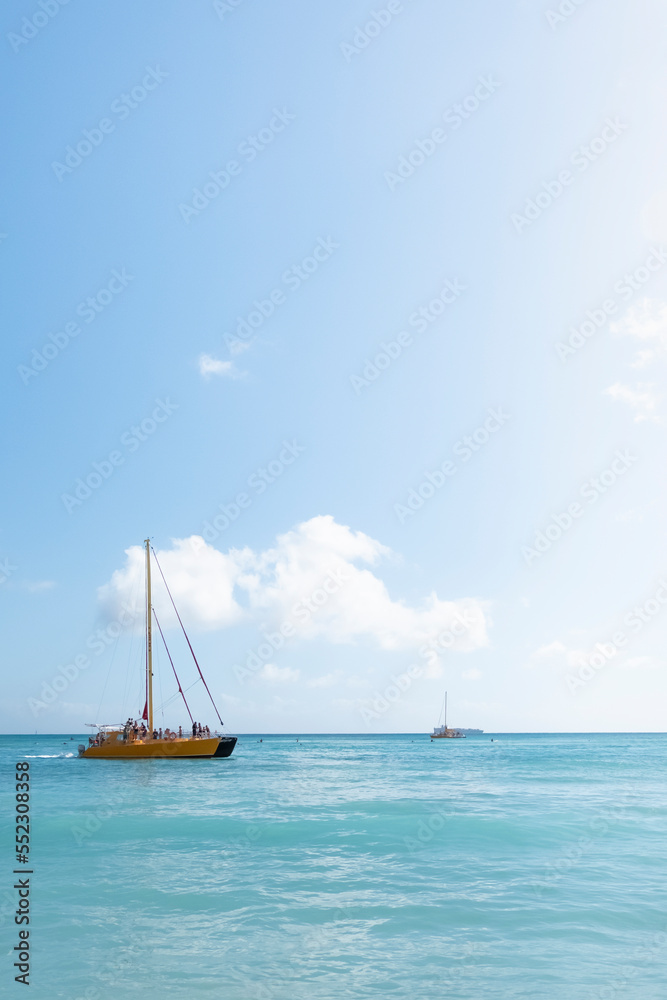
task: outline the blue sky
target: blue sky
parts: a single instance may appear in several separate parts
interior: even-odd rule
[[[390,4],[224,3],[65,4],[20,2],[2,12],[5,163],[2,208],[4,476],[0,538],[4,731],[75,731],[139,711],[141,636],[131,622],[99,653],[93,635],[113,625],[137,584],[137,547],[148,534],[168,571],[209,680],[231,731],[429,731],[448,688],[451,723],[499,731],[662,730],[666,687],[667,559],[663,510],[667,285],[664,10],[657,0],[584,4],[476,2],[455,6],[424,0]],[[287,622],[285,641],[248,672],[248,656]],[[303,611],[332,573],[340,575],[315,611]],[[190,691],[197,714],[208,718],[201,690]],[[165,725],[184,720],[173,702],[164,711]],[[464,632],[439,642],[462,619]],[[165,672],[162,701],[173,692]]]

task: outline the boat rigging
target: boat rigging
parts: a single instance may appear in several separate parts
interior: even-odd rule
[[[89,724],[98,731],[89,738],[89,746],[79,745],[79,756],[86,758],[120,759],[157,758],[221,758],[230,756],[237,742],[237,737],[211,732],[208,727],[197,724],[194,720],[160,624],[152,604],[151,563],[151,550],[161,576],[199,674],[222,728],[224,724],[201,669],[154,550],[150,544],[150,539],[145,539],[146,619],[146,699],[140,723],[130,719],[124,724],[109,725]],[[154,728],[153,695],[153,618],[163,641],[175,677],[179,693],[182,697],[191,722],[191,732],[163,730]]]

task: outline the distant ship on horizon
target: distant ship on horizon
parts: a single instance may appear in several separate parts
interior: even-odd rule
[[[456,727],[456,728],[447,730],[445,726],[441,726],[439,727],[434,727],[433,733],[431,734],[431,738],[439,738],[443,737],[447,734],[452,738],[451,734],[457,734],[464,737],[473,735],[483,735],[484,729]]]

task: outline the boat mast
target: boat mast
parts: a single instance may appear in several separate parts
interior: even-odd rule
[[[152,736],[153,730],[152,669],[152,613],[151,590],[150,545],[150,539],[145,539],[146,555],[146,661],[147,683],[148,723],[149,736]]]
[[[444,714],[445,732],[447,729],[447,692],[445,692]]]

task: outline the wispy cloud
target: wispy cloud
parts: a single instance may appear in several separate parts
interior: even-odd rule
[[[619,336],[630,336],[644,342],[647,346],[638,352],[632,364],[632,368],[642,368],[654,361],[658,356],[667,353],[667,303],[654,299],[645,298],[637,304],[631,307],[619,321],[610,325],[611,332]]]
[[[620,337],[631,337],[643,343],[643,347],[635,355],[630,367],[637,369],[646,368],[667,353],[667,303],[656,299],[645,298],[628,309],[620,320],[610,325],[611,332]],[[663,422],[657,409],[662,397],[657,391],[653,382],[637,382],[630,384],[617,382],[605,389],[605,394],[614,400],[629,405],[634,412],[634,422],[652,421],[658,423]]]
[[[657,412],[657,408],[662,396],[656,392],[654,383],[635,383],[634,387],[617,382],[607,388],[604,393],[614,400],[627,404],[634,410],[634,418],[635,422],[650,420],[656,422],[662,422]]]
[[[252,341],[243,341],[239,339],[236,339],[229,342],[229,352],[234,357],[243,353],[252,346]]]
[[[200,354],[198,361],[199,372],[202,376],[207,379],[214,375],[235,379],[241,378],[245,375],[237,369],[233,361],[224,361],[215,358],[207,354]]]

